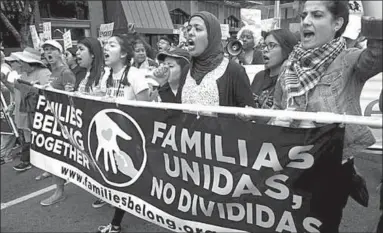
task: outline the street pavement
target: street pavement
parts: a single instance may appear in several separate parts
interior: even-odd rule
[[[39,204],[41,200],[50,196],[53,191],[43,193],[44,189],[52,185],[52,179],[48,178],[40,181],[36,181],[35,177],[42,173],[40,169],[33,168],[25,172],[20,173],[13,170],[12,166],[17,164],[18,160],[7,164],[1,165],[1,232],[96,232],[98,226],[110,222],[115,209],[108,205],[98,209],[94,209],[91,205],[95,198],[84,190],[72,184],[67,184],[65,188],[66,198],[63,202],[47,207],[43,207]],[[372,232],[376,225],[380,213],[378,209],[379,203],[379,195],[377,187],[381,178],[382,166],[382,151],[375,153],[363,153],[356,157],[355,163],[359,170],[365,177],[370,195],[369,207],[365,208],[359,205],[350,198],[345,210],[341,226],[341,232]],[[130,214],[126,214],[123,220],[123,232],[168,232],[167,230],[140,219]],[[43,190],[42,192],[35,194],[38,190]]]

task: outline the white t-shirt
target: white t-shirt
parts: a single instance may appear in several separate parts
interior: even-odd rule
[[[105,73],[102,79],[101,85],[101,89],[106,91],[107,96],[122,98],[128,100],[136,100],[136,95],[142,91],[149,89],[149,86],[146,79],[145,75],[146,75],[145,71],[138,69],[134,67],[130,67],[127,77],[128,81],[130,85],[125,85],[121,83],[120,86],[120,80],[122,82],[125,69],[125,67],[118,72],[112,74],[112,86],[107,87],[107,82],[110,72],[105,72]],[[119,90],[118,96],[116,95],[118,88]]]
[[[87,94],[86,89],[86,85],[88,81],[89,75],[90,77],[90,73],[91,72],[87,71],[86,76],[84,78],[79,84],[77,91],[85,94],[86,92]]]

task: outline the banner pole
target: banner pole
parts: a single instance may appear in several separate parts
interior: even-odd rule
[[[119,105],[125,105],[137,107],[143,107],[170,110],[177,110],[186,111],[202,115],[207,114],[215,113],[235,115],[256,116],[260,117],[283,118],[298,120],[303,120],[314,121],[318,123],[325,123],[329,124],[334,123],[352,124],[363,125],[379,128],[383,127],[382,117],[369,117],[353,115],[344,115],[327,112],[305,112],[281,110],[262,109],[234,107],[218,106],[209,106],[190,104],[168,103],[154,102],[138,101],[115,99],[108,98],[97,96],[86,95],[74,92],[68,92],[50,88],[42,88],[42,86],[34,84],[33,86],[41,89],[64,94],[71,96],[103,102],[114,102]]]

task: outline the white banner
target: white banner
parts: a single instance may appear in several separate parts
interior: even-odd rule
[[[44,22],[43,25],[43,37],[42,41],[48,40],[52,40],[51,22]]]
[[[261,25],[262,27],[261,18],[261,10],[257,9],[241,9],[241,18],[245,25],[250,25],[254,26],[255,30],[257,33],[257,35],[261,36]]]
[[[64,50],[68,50],[67,49],[72,47],[73,45],[72,46],[71,31],[69,30],[67,31],[63,34]]]
[[[278,19],[274,18],[269,18],[271,19],[267,19],[261,20],[261,22],[262,28],[261,26],[262,31],[267,31],[265,32],[270,31],[276,29],[277,29]]]
[[[227,24],[220,24],[221,28],[222,40],[228,40],[226,39],[230,38],[229,27],[229,25]]]
[[[99,38],[101,41],[105,41],[112,36],[114,28],[114,22],[107,24],[101,24],[100,27],[99,34]]]
[[[40,39],[36,29],[35,25],[29,25],[33,44],[34,48],[34,49],[39,50],[40,44]]]

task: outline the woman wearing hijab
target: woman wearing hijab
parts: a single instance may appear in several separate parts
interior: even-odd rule
[[[224,57],[224,50],[221,41],[221,32],[220,23],[214,15],[208,12],[200,12],[193,15],[190,20],[187,29],[187,47],[191,57],[191,68],[185,79],[180,81],[180,103],[198,104],[216,106],[236,106],[241,107],[250,106],[254,106],[254,102],[250,88],[249,80],[244,68],[235,62]]]
[[[347,26],[349,18],[349,9],[347,1],[332,1],[306,1],[301,16],[301,43],[295,47],[281,71],[276,87],[274,97],[274,108],[279,109],[312,112],[330,112],[338,114],[361,115],[360,96],[364,83],[370,78],[382,71],[382,1],[362,1],[365,16],[362,17],[362,33],[368,40],[366,49],[347,49],[345,41],[341,36]],[[352,175],[350,171],[345,172],[341,164],[332,164],[338,168],[338,174],[326,173],[331,179],[314,184],[320,192],[313,192],[313,197],[310,204],[312,212],[321,219],[320,232],[338,232],[343,210],[347,202],[352,183]],[[345,159],[358,154],[364,149],[375,143],[375,139],[367,126],[359,125],[346,125],[343,149],[343,158]],[[316,122],[304,122],[295,120],[277,119],[274,124],[291,127],[322,126]]]
[[[276,83],[282,66],[284,62],[288,57],[294,47],[298,42],[294,34],[288,30],[284,29],[277,29],[266,33],[264,37],[263,54],[263,58],[265,62],[265,70],[258,72],[255,76],[251,85],[252,92],[253,92],[257,108],[268,108],[272,107],[273,103],[273,97]]]

